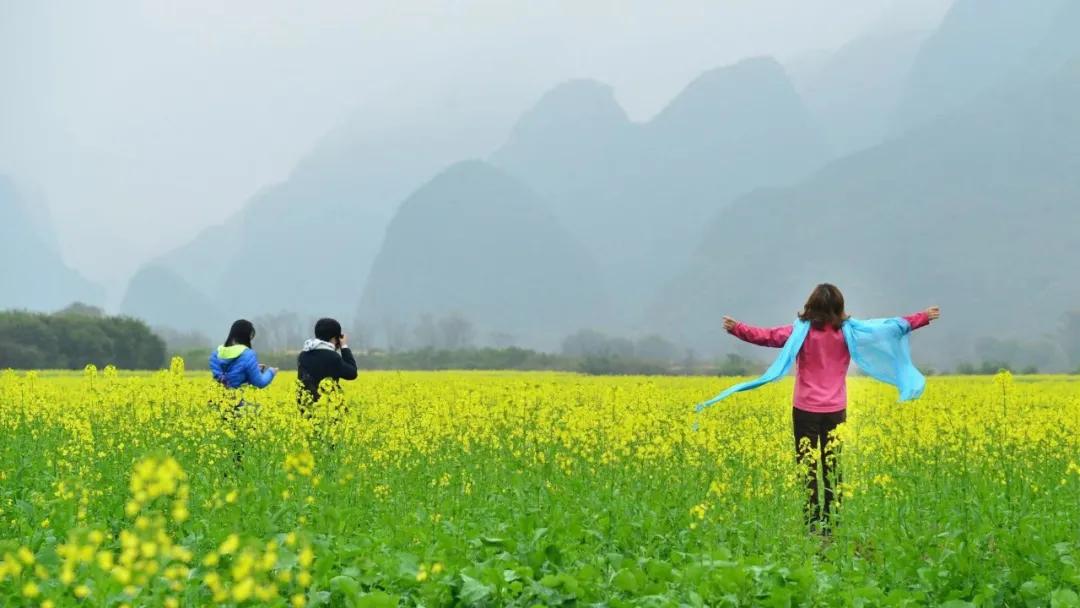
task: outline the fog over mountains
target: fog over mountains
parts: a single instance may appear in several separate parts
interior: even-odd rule
[[[780,64],[762,57],[702,74],[649,123],[632,123],[604,84],[577,80],[557,86],[522,116],[504,144],[492,154],[491,165],[461,165],[407,198],[406,184],[419,183],[449,156],[443,148],[468,140],[466,132],[389,133],[373,141],[364,133],[340,132],[300,165],[290,180],[257,196],[239,215],[155,263],[190,285],[168,289],[137,274],[124,300],[124,312],[153,319],[184,318],[176,303],[190,298],[163,295],[200,291],[235,315],[284,311],[352,317],[362,290],[361,320],[378,335],[402,324],[412,326],[424,316],[464,315],[481,331],[531,337],[523,343],[552,348],[565,335],[583,327],[598,327],[614,332],[637,331],[645,326],[643,315],[655,292],[688,263],[704,222],[732,198],[763,185],[782,184],[804,176],[829,157],[825,142]],[[412,287],[429,275],[425,260],[446,262],[460,245],[525,243],[508,237],[513,226],[531,226],[527,257],[538,256],[530,280],[557,292],[559,301],[578,301],[579,311],[551,308],[541,299],[515,302],[517,327],[483,307],[456,306],[452,303],[513,301],[514,267],[528,274],[527,265],[506,264],[475,286],[469,280],[482,256],[510,260],[523,252],[479,248],[459,266],[435,272],[448,290],[473,285],[467,295],[420,298]],[[512,215],[485,223],[473,212],[469,222],[409,211],[432,200],[462,200],[488,211],[526,201],[530,211],[515,222]],[[495,167],[503,169],[504,188],[488,188]],[[404,199],[393,218],[374,213]],[[477,180],[472,200],[462,184],[465,175]],[[537,209],[552,216],[552,225],[536,222]],[[588,280],[557,280],[566,273],[582,273]],[[254,281],[264,271],[286,280]],[[455,240],[434,241],[452,229]],[[547,254],[538,246],[551,237]],[[597,303],[619,302],[608,310]]]
[[[718,309],[749,318],[783,321],[793,316],[799,301],[777,299],[776,293],[795,294],[805,291],[812,276],[846,285],[852,313],[867,316],[898,315],[937,301],[955,314],[944,330],[918,339],[935,343],[923,356],[940,363],[970,356],[973,343],[981,336],[1020,337],[1035,343],[1056,332],[1063,311],[1080,306],[1080,286],[1073,275],[1080,264],[1077,229],[1080,221],[1080,50],[1058,37],[1065,33],[1074,45],[1080,14],[1071,3],[1055,14],[1056,27],[1037,40],[1016,48],[1020,56],[1002,59],[1009,70],[957,107],[927,108],[922,115],[933,117],[889,141],[833,162],[795,187],[756,191],[716,214],[693,264],[659,296],[652,315],[670,335],[703,347],[720,339],[721,328],[713,322]],[[972,22],[988,18],[1010,23],[1008,14],[1024,10],[1016,3],[959,2],[914,66],[908,98],[941,98],[939,89],[926,90],[927,72],[941,72],[943,65],[964,60],[953,53],[940,54],[942,39],[954,30],[963,33],[965,46],[992,47],[998,31]]]
[[[0,300],[4,307],[40,310],[56,310],[76,300],[98,304],[103,298],[102,290],[88,281],[65,264],[62,258],[44,206],[35,201],[35,197],[6,176],[0,174],[0,261]]]
[[[147,263],[129,284],[121,310],[176,329],[218,334],[230,319],[290,311],[306,316],[332,314],[362,329],[369,344],[405,347],[416,328],[444,318],[466,320],[475,343],[505,343],[556,350],[564,337],[583,328],[631,337],[657,334],[699,353],[716,354],[735,348],[722,334],[722,313],[767,326],[788,323],[814,284],[830,280],[845,290],[853,315],[897,315],[938,303],[946,310],[947,324],[926,336],[925,361],[942,366],[977,358],[985,339],[1015,340],[1022,347],[1049,344],[1064,312],[1080,308],[1080,242],[1080,3],[1062,0],[1026,4],[999,0],[956,0],[938,28],[874,28],[832,52],[783,64],[771,57],[753,57],[703,72],[648,120],[632,120],[604,82],[580,78],[555,85],[522,113],[498,146],[490,146],[492,127],[454,116],[425,116],[412,125],[373,127],[360,114],[325,137],[284,182],[269,187],[187,245]],[[60,286],[36,299],[13,300],[5,287],[3,304],[58,307],[90,287],[64,266],[37,227],[18,248],[43,252],[33,256]],[[0,213],[30,227],[13,188],[0,186]],[[21,279],[0,274],[6,288]]]
[[[425,318],[459,314],[477,324],[487,332],[511,336],[517,342],[555,348],[569,328],[594,327],[604,323],[611,310],[599,272],[585,247],[559,221],[525,183],[480,160],[458,163],[431,180],[403,203],[387,229],[385,241],[372,267],[359,308],[359,319],[386,332],[399,327],[412,327]]]
[[[354,314],[368,274],[396,205],[427,179],[451,163],[475,153],[478,125],[447,120],[420,121],[408,128],[384,129],[369,125],[361,113],[324,138],[312,153],[303,159],[286,182],[271,186],[250,200],[244,208],[203,233],[191,243],[154,261],[151,266],[168,270],[177,286],[166,289],[159,281],[149,282],[141,271],[130,284],[121,307],[123,312],[165,322],[183,315],[170,293],[200,294],[215,305],[213,318],[179,328],[219,333],[220,319],[290,311],[350,319]]]
[[[662,292],[655,314],[673,335],[703,346],[719,338],[719,328],[702,332],[719,308],[750,318],[782,319],[792,316],[795,302],[778,300],[773,293],[799,293],[810,276],[826,276],[847,288],[856,315],[879,316],[917,310],[930,301],[945,302],[960,314],[932,338],[943,358],[964,356],[973,336],[1016,334],[1038,337],[1054,330],[1063,311],[1080,301],[1080,285],[1064,270],[1080,264],[1076,227],[1080,225],[1080,116],[1074,111],[1080,101],[1080,72],[1074,67],[1063,70],[1057,78],[1037,88],[1005,89],[927,124],[898,139],[834,163],[797,187],[756,192],[719,213],[708,229],[711,234],[688,271]],[[748,231],[748,227],[765,225],[772,229]]]
[[[902,130],[963,107],[1009,79],[1024,74],[1049,75],[1063,55],[1076,50],[1076,3],[1069,0],[1050,0],[1028,3],[1010,2],[1006,0],[957,0],[939,28],[927,38],[916,58],[896,115],[896,131]]]
[[[642,323],[643,303],[686,263],[701,234],[702,224],[735,196],[763,185],[783,184],[804,176],[827,157],[826,145],[779,63],[762,57],[703,74],[648,123],[632,124],[615,102],[610,90],[596,82],[572,82],[554,89],[520,120],[506,145],[494,155],[493,162],[523,179],[545,199],[563,223],[586,245],[599,266],[610,297],[619,302],[617,318],[630,327]]]
[[[833,157],[840,157],[879,143],[893,132],[901,97],[906,90],[905,82],[919,51],[930,32],[925,30],[913,29],[896,30],[884,29],[871,32],[822,57],[814,55],[786,66],[796,87],[826,140]]]

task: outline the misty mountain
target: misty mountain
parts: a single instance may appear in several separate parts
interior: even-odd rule
[[[234,308],[231,301],[220,302],[221,306],[211,300],[170,269],[152,265],[141,268],[131,280],[120,308],[122,314],[140,317],[152,326],[177,327],[195,329],[215,335],[224,332],[233,319],[244,317],[245,311]],[[232,317],[226,316],[225,312],[231,313]]]
[[[61,255],[45,209],[37,199],[24,196],[12,180],[0,175],[0,259],[4,260],[0,268],[0,309],[15,308],[39,311],[54,311],[76,301],[98,304],[103,300],[103,290],[84,278],[65,264]]]
[[[1063,2],[1054,15],[1046,35],[1036,46],[1034,50],[1028,57],[1021,76],[1026,76],[1031,80],[1045,79],[1059,70],[1076,62],[1080,55],[1080,36],[1077,31],[1080,26],[1080,2]]]
[[[1054,0],[1031,8],[996,0],[959,0],[935,32],[877,30],[824,57],[803,63],[796,88],[783,68],[770,58],[750,59],[700,75],[650,121],[632,122],[605,83],[578,79],[553,88],[525,113],[489,161],[457,164],[415,190],[455,160],[472,157],[473,127],[427,115],[415,125],[378,128],[361,117],[327,137],[285,181],[256,195],[245,209],[152,265],[161,270],[132,282],[131,311],[168,326],[190,321],[178,301],[248,317],[285,310],[350,319],[358,301],[361,323],[390,333],[426,318],[457,313],[487,332],[512,333],[520,344],[547,345],[584,326],[624,333],[654,331],[702,350],[716,351],[722,309],[762,323],[788,321],[802,301],[776,301],[828,279],[846,286],[856,315],[904,313],[934,302],[966,313],[927,339],[940,341],[939,356],[965,356],[968,344],[1007,320],[996,307],[975,305],[1003,289],[1017,299],[1030,297],[1009,280],[1038,295],[1041,313],[1059,315],[1076,292],[1046,269],[1069,237],[1062,228],[1075,220],[1068,203],[1075,195],[1073,129],[1074,72],[1061,68],[1080,52],[1080,4]],[[1000,268],[1016,274],[1002,284]],[[146,292],[177,294],[157,299]]]
[[[621,303],[617,314],[625,322],[640,317],[640,305],[689,257],[704,222],[736,196],[761,186],[784,184],[804,176],[822,163],[828,153],[814,122],[780,65],[771,59],[758,58],[702,74],[656,116],[646,123],[632,123],[616,102],[610,87],[591,81],[572,81],[551,91],[520,119],[506,144],[495,153],[491,162],[525,181],[549,203],[562,223],[591,251],[613,298]]]
[[[902,130],[954,110],[1015,78],[1018,73],[1035,68],[1047,75],[1059,66],[1052,66],[1049,55],[1054,54],[1050,47],[1073,44],[1076,38],[1075,20],[1059,18],[1066,12],[1076,10],[1074,0],[1041,0],[1037,2],[1017,2],[1010,0],[956,0],[938,30],[926,40],[915,59],[905,93],[900,103],[897,119],[898,129]],[[1043,61],[1030,62],[1037,52],[1047,53]],[[1057,35],[1047,36],[1054,27],[1064,30]]]
[[[534,193],[518,180],[482,161],[468,161],[451,166],[405,200],[389,226],[382,250],[378,254],[360,304],[359,318],[390,333],[396,325],[413,326],[425,316],[440,317],[455,313],[474,323],[480,331],[509,333],[522,342],[554,347],[567,332],[602,323],[607,304],[596,270],[585,248],[564,228]]]
[[[332,315],[346,320],[353,312],[395,206],[416,186],[448,164],[470,154],[484,129],[449,117],[429,116],[411,125],[380,125],[376,119],[361,112],[353,120],[326,136],[314,150],[301,161],[287,180],[255,195],[241,211],[204,232],[192,242],[147,265],[171,270],[171,275],[155,274],[157,282],[179,277],[186,283],[171,286],[164,291],[190,294],[192,288],[202,298],[247,318],[287,310],[306,315]],[[170,300],[134,294],[127,299],[135,314],[178,329],[207,329],[204,324],[195,327],[179,324],[189,314]]]
[[[708,229],[709,236],[687,271],[661,296],[653,313],[667,334],[704,349],[726,348],[719,317],[725,313],[763,325],[789,323],[816,282],[831,281],[846,290],[850,312],[858,316],[881,316],[912,312],[930,304],[941,304],[949,316],[947,328],[916,338],[934,346],[918,352],[931,361],[970,357],[972,340],[979,336],[1036,338],[1055,332],[1062,314],[1080,303],[1080,285],[1069,270],[1080,266],[1080,127],[1080,63],[1074,63],[1038,87],[1019,84],[998,89],[895,140],[835,162],[797,186],[753,193],[719,214]]]
[[[805,56],[789,68],[800,94],[821,128],[835,158],[878,144],[891,134],[900,97],[904,93],[910,71],[917,53],[930,32],[919,30],[900,31],[882,30],[865,35],[826,55]]]
[[[639,126],[632,123],[617,101],[610,86],[592,80],[574,80],[555,87],[541,98],[537,104],[520,118],[506,142],[493,156],[493,163],[528,180],[533,188],[546,199],[554,212],[583,236],[588,236],[586,221],[599,222],[597,207],[617,205],[622,192],[621,184],[632,174],[629,165],[633,158],[622,158],[632,154],[640,139]]]

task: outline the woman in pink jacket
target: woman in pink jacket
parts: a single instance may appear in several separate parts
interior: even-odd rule
[[[827,531],[838,473],[834,473],[837,448],[828,444],[829,434],[846,419],[846,378],[851,359],[842,329],[847,318],[843,294],[835,285],[821,283],[810,296],[798,318],[810,323],[810,330],[796,358],[797,369],[793,400],[793,424],[796,453],[799,463],[808,468],[806,517],[809,524]],[[782,348],[794,330],[792,325],[769,328],[757,328],[724,316],[724,327],[732,335],[754,345]],[[931,307],[922,312],[904,317],[913,330],[925,326],[940,316],[939,307]],[[824,501],[820,499],[815,461],[821,462],[824,484]]]

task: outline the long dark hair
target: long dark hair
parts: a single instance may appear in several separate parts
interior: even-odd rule
[[[799,315],[800,319],[811,323],[812,327],[819,329],[829,326],[839,330],[848,316],[845,311],[844,295],[835,285],[824,283],[818,285],[810,295],[802,311]]]
[[[240,344],[252,349],[252,341],[255,335],[255,329],[253,324],[249,321],[245,319],[241,319],[234,322],[231,327],[227,338],[224,344],[226,346],[231,346]]]

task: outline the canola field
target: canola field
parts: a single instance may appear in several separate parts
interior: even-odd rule
[[[842,428],[843,500],[831,538],[808,533],[801,514],[804,497],[791,434],[790,381],[741,395],[697,415],[692,406],[735,380],[714,378],[586,377],[569,374],[481,373],[370,373],[323,399],[306,418],[296,408],[294,377],[283,373],[267,390],[228,394],[202,373],[186,373],[178,360],[170,371],[144,375],[88,368],[85,373],[0,372],[0,605],[9,606],[671,606],[1080,606],[1080,379],[1073,377],[932,378],[922,400],[899,405],[891,388],[853,377],[848,422]]]

